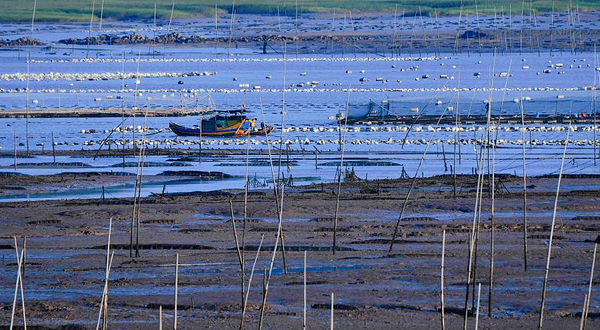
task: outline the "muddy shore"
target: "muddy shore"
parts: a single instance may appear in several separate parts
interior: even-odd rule
[[[12,237],[27,237],[27,254],[24,283],[29,326],[52,328],[94,328],[103,285],[105,251],[109,218],[113,219],[113,248],[115,252],[109,290],[109,324],[111,328],[139,329],[158,326],[158,306],[163,305],[164,325],[172,323],[175,253],[180,254],[178,321],[181,328],[238,329],[241,312],[240,273],[233,237],[229,201],[233,201],[237,227],[241,234],[244,196],[242,191],[220,191],[208,193],[156,196],[142,199],[140,243],[140,257],[129,258],[129,230],[132,206],[130,199],[52,201],[0,204],[3,226],[0,248],[3,258],[0,304],[0,324],[9,325],[16,268]],[[308,251],[308,326],[328,327],[330,294],[335,293],[335,328],[354,329],[439,328],[441,238],[443,229],[447,232],[445,289],[447,326],[452,329],[462,325],[468,248],[467,241],[473,217],[475,176],[460,176],[457,181],[457,196],[453,197],[453,179],[447,176],[419,179],[403,220],[392,253],[387,253],[395,221],[411,180],[388,180],[344,183],[342,187],[337,252],[331,252],[335,191],[333,184],[286,189],[283,214],[288,273],[284,273],[281,252],[277,256],[269,293],[265,328],[302,328],[302,263],[304,251]],[[480,327],[498,329],[531,329],[537,323],[556,177],[530,178],[528,196],[528,218],[529,270],[523,271],[521,178],[503,175],[496,197],[494,282],[490,317],[488,307],[490,243],[489,199],[484,199],[477,264],[476,283],[482,283]],[[579,324],[581,307],[588,282],[594,241],[600,229],[598,193],[585,187],[600,182],[600,177],[565,177],[560,197],[545,316],[545,329],[573,328]],[[257,190],[249,195],[246,235],[246,281],[261,235],[265,237],[250,295],[246,327],[257,327],[259,306],[262,298],[262,269],[268,266],[276,234],[276,207],[271,190]],[[597,297],[593,295],[587,327],[591,329],[600,326]]]

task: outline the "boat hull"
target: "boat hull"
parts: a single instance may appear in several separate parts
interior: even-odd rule
[[[229,137],[244,136],[248,134],[254,125],[254,121],[250,119],[244,119],[234,124],[224,127],[219,127],[211,129],[188,128],[177,124],[171,123],[169,125],[170,129],[178,136],[196,136],[219,137]]]

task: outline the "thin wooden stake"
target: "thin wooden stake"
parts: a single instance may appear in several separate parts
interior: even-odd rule
[[[333,330],[334,328],[334,294],[332,291],[331,296],[331,306],[330,329]]]
[[[53,159],[53,163],[56,163],[56,158],[55,147],[54,134],[52,131],[52,149]]]
[[[27,257],[26,250],[27,238],[25,235],[22,239],[22,248],[24,256],[23,255],[22,267],[22,271],[21,280],[24,278],[26,270],[26,261]]]
[[[163,329],[162,325],[163,321],[162,320],[163,316],[162,309],[162,305],[160,305],[159,308],[159,330],[162,330]]]
[[[478,330],[479,322],[479,315],[480,303],[481,287],[481,283],[478,284],[477,303],[475,319],[475,330]]]
[[[16,172],[17,168],[17,138],[16,131],[15,129],[13,136],[14,134],[14,169]]]
[[[527,185],[526,162],[526,157],[525,153],[526,149],[525,144],[525,125],[524,120],[523,99],[521,92],[521,99],[520,104],[522,129],[522,147],[523,169],[523,266],[525,271],[529,270],[527,260],[528,260],[527,231]]]
[[[552,247],[555,225],[557,209],[561,183],[566,153],[569,142],[569,136],[571,128],[571,124],[569,124],[565,145],[562,158],[557,187],[553,213],[550,233],[548,245],[547,260],[546,259],[545,273],[543,285],[540,313],[538,325],[538,330],[541,330],[543,326],[543,321],[545,302],[550,263]]]
[[[169,21],[167,31],[167,33],[165,37],[165,40],[163,48],[163,59],[165,58],[166,52],[167,43],[169,39],[170,31],[173,18],[175,3],[174,1],[172,4],[172,6]]]
[[[441,294],[441,330],[445,330],[445,311],[444,290],[444,273],[445,255],[446,233],[445,229],[444,231],[443,229],[442,242],[442,247],[441,268],[440,280]]]
[[[179,255],[177,252],[176,256],[175,275],[174,301],[174,312],[173,329],[176,330],[177,328],[178,305],[178,280],[179,260]]]
[[[305,249],[304,254],[304,259],[303,280],[303,329],[306,330],[307,326],[307,296],[307,286],[306,288],[307,283],[306,278],[307,280],[307,252]]]

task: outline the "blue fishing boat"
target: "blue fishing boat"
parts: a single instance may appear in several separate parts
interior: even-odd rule
[[[255,126],[255,119],[249,119],[244,114],[245,110],[238,110],[220,111],[212,117],[202,120],[201,126],[195,126],[190,128],[173,123],[168,124],[170,128],[177,136],[198,136],[221,137],[231,137],[244,136],[252,132]]]

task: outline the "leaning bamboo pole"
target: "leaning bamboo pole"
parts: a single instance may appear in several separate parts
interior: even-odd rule
[[[99,316],[97,325],[96,330],[100,330],[100,323],[102,320],[102,330],[106,330],[108,327],[108,286],[109,284],[108,279],[110,275],[110,271],[111,269],[114,256],[114,250],[110,256],[108,264],[106,268],[106,277],[99,311]]]
[[[348,111],[350,94],[348,92],[345,109],[344,120],[344,126],[342,129],[341,123],[341,119],[338,128],[339,132],[340,156],[340,163],[338,180],[337,185],[337,193],[335,207],[333,232],[332,253],[335,255],[337,239],[337,232],[339,213],[339,209],[341,193],[343,164],[344,160],[345,142],[346,138],[347,126]]]
[[[144,125],[142,128],[142,145],[140,149],[140,159],[138,164],[139,168],[138,170],[139,174],[137,180],[138,181],[137,188],[137,211],[135,215],[135,223],[136,227],[135,232],[136,232],[135,245],[135,256],[138,257],[140,256],[139,249],[140,224],[141,214],[141,199],[143,176],[145,163],[146,143],[146,128],[147,126],[148,108],[145,113],[144,120]]]
[[[244,209],[242,231],[242,240],[240,256],[241,271],[242,313],[242,318],[245,314],[246,310],[246,300],[244,299],[245,281],[245,257],[246,235],[247,215],[249,180],[249,160],[250,138],[250,134],[247,134],[246,145],[246,169],[245,178],[244,201]],[[235,223],[233,219],[234,214],[232,209],[232,222],[234,222],[234,233],[235,231]],[[241,322],[240,330],[243,330],[243,318]]]
[[[240,244],[238,238],[237,231],[235,223],[235,218],[234,214],[233,203],[231,199],[229,201],[230,206],[231,220],[233,229],[234,241],[237,253],[238,260],[240,267],[241,289],[242,309],[244,305],[244,263],[242,255],[242,252],[240,248]],[[243,314],[243,309],[242,312]]]
[[[588,296],[586,293],[584,296],[584,301],[581,316],[580,322],[580,326],[579,329],[581,330],[585,330],[584,321],[586,317],[585,315],[586,313],[588,301]]]
[[[244,300],[244,305],[242,309],[242,315],[240,325],[240,330],[244,329],[245,316],[247,309],[248,297],[249,297],[252,281],[256,265],[261,249],[264,239],[264,234],[262,234],[260,242],[257,251],[256,256],[254,260],[248,282],[247,291]]]
[[[23,326],[26,330],[26,317],[24,295],[23,291],[22,278],[22,273],[21,273],[24,256],[24,249],[22,249],[19,257],[19,252],[18,245],[16,237],[12,237],[14,238],[15,248],[17,259],[17,278],[15,286],[11,317],[10,330],[13,329],[15,317],[17,300],[19,289],[21,289],[21,295],[23,318]]]
[[[278,211],[279,215],[278,227],[276,239],[274,246],[269,268],[268,274],[266,278],[265,284],[265,288],[261,308],[259,322],[259,330],[261,330],[263,325],[268,293],[273,268],[279,241],[282,234],[282,218],[283,206],[285,186],[283,184],[280,196],[280,207]]]
[[[587,322],[588,311],[589,309],[592,291],[592,288],[594,280],[594,273],[596,261],[597,250],[598,244],[600,241],[600,236],[594,241],[594,246],[592,262],[590,274],[590,278],[588,287],[588,291],[586,297],[584,305],[584,311],[582,314],[581,329],[584,330]]]
[[[569,137],[571,129],[571,124],[569,123],[561,163],[558,180],[553,212],[550,235],[549,238],[547,256],[543,286],[541,302],[539,319],[538,324],[538,330],[541,330],[543,326],[543,321],[545,302],[547,287],[550,264],[552,248],[554,232],[555,228],[556,216],[558,205],[558,201],[559,197],[563,171],[564,167],[564,163],[569,142]]]
[[[491,212],[490,216],[491,220],[490,237],[490,271],[489,276],[488,299],[488,316],[491,316],[492,310],[492,296],[494,281],[494,269],[495,247],[495,232],[496,228],[495,219],[495,209],[496,205],[495,201],[496,187],[495,183],[496,153],[496,148],[498,141],[504,104],[507,87],[512,65],[512,60],[510,60],[501,100],[500,112],[498,117],[497,126],[494,126],[495,135],[493,140],[492,151],[492,169],[491,192]],[[488,139],[488,149],[490,142]]]
[[[281,168],[283,153],[283,140],[285,128],[285,124],[286,104],[285,100],[286,92],[286,79],[287,57],[287,43],[284,38],[282,41],[282,45],[283,53],[282,51],[283,73],[282,98],[281,127],[281,131],[279,143],[279,149],[278,162],[277,177],[275,181],[275,177],[272,158],[272,154],[269,147],[269,156],[274,187],[275,202],[278,210],[283,207],[278,204],[279,198],[278,194],[279,192],[279,187],[282,173]],[[286,252],[284,234],[280,236],[282,248],[282,256],[284,273],[287,273],[287,269]],[[261,100],[261,112],[262,110],[262,98]],[[263,115],[263,124],[264,122],[264,113]],[[267,144],[269,145],[268,140],[267,136]]]
[[[484,137],[482,134],[481,141],[481,151],[477,157],[477,170],[478,178],[476,192],[475,204],[472,228],[469,240],[469,250],[468,267],[464,308],[463,330],[467,330],[468,322],[468,309],[469,287],[472,278],[474,284],[474,269],[473,264],[476,241],[477,238],[480,219],[481,206],[483,193],[483,186],[485,167],[483,155],[484,155],[483,149],[485,144],[484,141]],[[488,103],[486,130],[489,132],[490,128],[492,106],[493,74],[495,67],[495,54],[492,68],[490,71],[490,80],[489,84],[490,88],[490,95]],[[474,146],[475,151],[478,149]]]
[[[480,209],[479,205],[481,201],[481,196],[483,193],[484,170],[483,151],[483,134],[480,142],[482,151],[477,154],[477,147],[473,146],[476,153],[477,173],[477,180],[475,202],[474,213],[472,227],[469,239],[469,253],[467,271],[466,291],[465,298],[464,309],[463,330],[467,330],[468,320],[468,310],[469,286],[471,285],[473,270],[474,249],[477,232],[478,210]]]
[[[106,260],[105,273],[105,283],[103,291],[97,323],[96,330],[100,329],[100,324],[105,307],[107,304],[107,297],[108,285],[110,265],[112,260],[110,254],[112,226],[112,217],[109,220],[109,226],[107,246]]]
[[[413,189],[416,183],[420,169],[425,160],[426,155],[428,150],[432,143],[433,138],[442,119],[446,112],[447,106],[443,111],[438,120],[431,134],[427,144],[423,153],[420,160],[406,195],[398,218],[395,225],[394,230],[388,251],[390,254],[393,248],[394,242],[398,233],[399,227],[405,211]],[[453,100],[448,103],[452,104]],[[406,135],[404,140],[406,142]]]

